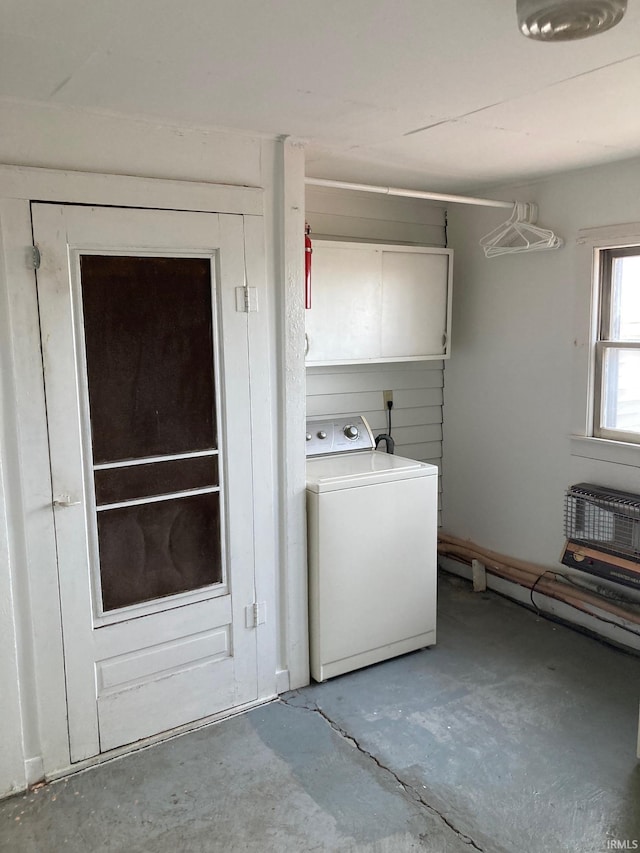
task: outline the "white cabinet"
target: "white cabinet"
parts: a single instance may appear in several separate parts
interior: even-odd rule
[[[453,251],[448,249],[316,240],[313,247],[312,284],[312,308],[306,311],[307,365],[442,359],[448,357],[450,336]]]

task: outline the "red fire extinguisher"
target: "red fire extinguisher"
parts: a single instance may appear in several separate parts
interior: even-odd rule
[[[310,236],[310,227],[308,223],[305,223],[305,309],[311,309],[311,268],[312,242]]]

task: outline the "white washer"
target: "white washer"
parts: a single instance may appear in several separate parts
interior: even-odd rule
[[[375,450],[372,434],[364,418],[352,416],[345,420],[307,420],[307,482],[310,648],[311,675],[319,681],[436,643],[437,467]]]

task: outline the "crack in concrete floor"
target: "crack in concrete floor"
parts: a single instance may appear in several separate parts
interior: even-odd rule
[[[412,800],[428,810],[433,815],[438,818],[459,837],[462,841],[481,853],[485,853],[484,848],[480,847],[472,838],[459,830],[445,815],[438,811],[435,807],[425,800],[423,794],[410,784],[406,782],[390,767],[382,763],[376,756],[361,745],[358,740],[341,727],[322,710],[315,701],[311,705],[309,700],[301,695],[299,691],[291,691],[291,695],[296,696],[299,701],[291,702],[282,695],[278,697],[279,701],[291,707],[318,714],[338,734],[357,749],[362,754],[373,762],[383,771],[389,773]]]

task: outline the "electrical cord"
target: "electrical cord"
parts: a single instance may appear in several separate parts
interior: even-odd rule
[[[540,612],[535,603],[533,598],[533,594],[537,585],[542,578],[547,575],[550,575],[555,578],[561,578],[570,585],[578,589],[585,590],[584,586],[573,580],[570,576],[554,570],[544,570],[536,579],[531,588],[530,592],[531,604],[539,616]]]
[[[532,606],[535,609],[537,617],[541,615],[541,612],[535,602],[533,596],[536,587],[539,582],[547,575],[552,575],[555,573],[550,570],[545,570],[538,576],[532,585],[530,591],[530,598]]]
[[[550,575],[555,578],[561,578],[569,584],[580,589],[585,589],[568,576],[560,572],[552,570],[545,570],[535,580],[530,590],[530,599],[537,616],[548,616],[548,614],[542,614],[535,602],[533,596],[537,585],[546,575]],[[603,623],[612,625],[623,630],[640,637],[640,632],[627,627],[621,623],[597,615],[594,613],[589,613],[592,617]]]
[[[393,454],[395,450],[395,443],[393,439],[390,435],[384,434],[380,434],[375,437],[375,449],[377,449],[379,444],[384,441],[385,443],[386,453]]]
[[[375,437],[375,449],[377,449],[380,443],[384,442],[386,451],[387,453],[394,454],[395,450],[395,442],[391,435],[391,410],[393,406],[393,400],[386,401],[387,411],[387,420],[388,428],[386,434],[380,434]]]
[[[395,442],[391,435],[392,424],[391,423],[391,410],[393,406],[393,400],[388,400],[386,404],[387,408],[387,417],[388,429],[386,434],[380,434],[375,437],[375,448],[377,449],[379,444],[384,441],[386,452],[392,454],[395,452]]]

